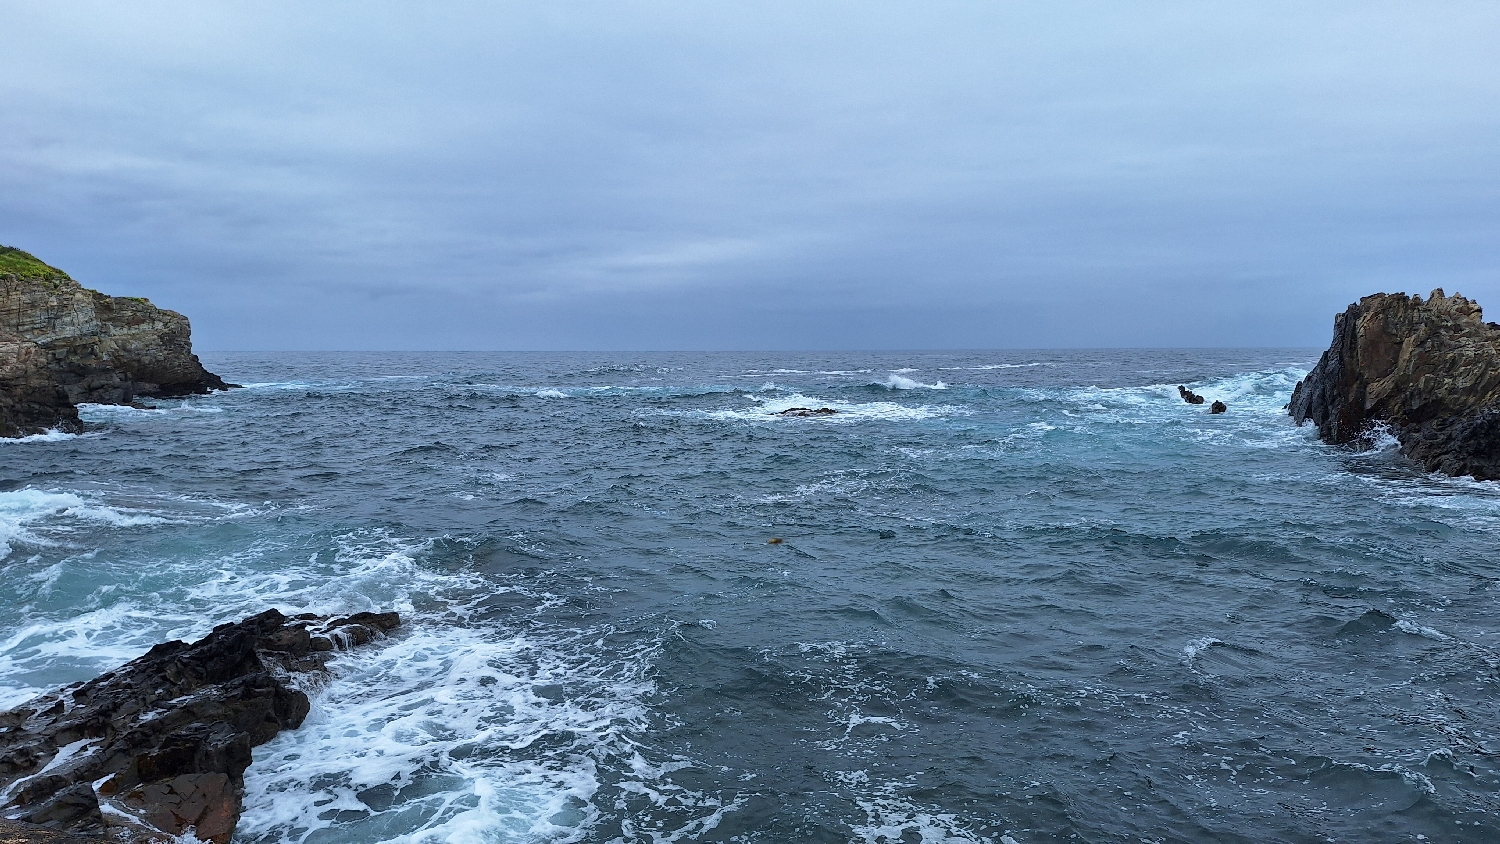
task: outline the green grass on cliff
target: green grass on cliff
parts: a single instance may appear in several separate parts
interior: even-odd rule
[[[21,277],[68,277],[65,272],[44,263],[28,253],[13,247],[0,246],[0,274],[14,274]]]

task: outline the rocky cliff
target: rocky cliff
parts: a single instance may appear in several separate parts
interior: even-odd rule
[[[146,299],[109,296],[83,287],[66,274],[17,249],[0,246],[0,436],[18,436],[54,428],[70,431],[81,430],[75,405],[84,402],[128,404],[140,398],[178,396],[228,388],[219,377],[206,371],[192,351],[188,318],[154,306]]]
[[[268,741],[282,729],[297,729],[309,712],[310,702],[296,678],[326,679],[326,662],[337,651],[370,642],[400,625],[396,613],[363,613],[336,619],[305,614],[291,618],[271,610],[238,622],[222,625],[197,643],[174,641],[158,645],[140,658],[88,682],[70,686],[0,714],[0,812],[6,819],[58,831],[121,840],[175,842],[190,833],[199,841],[228,844],[240,814],[244,772],[251,762],[251,748]],[[0,831],[32,844],[49,841],[32,826],[0,826]]]
[[[1296,386],[1288,410],[1299,425],[1312,420],[1324,441],[1340,445],[1370,437],[1375,423],[1385,423],[1400,441],[1403,452],[1428,470],[1487,479],[1500,479],[1500,325],[1483,322],[1481,307],[1461,295],[1447,296],[1438,288],[1427,299],[1403,294],[1377,294],[1363,298],[1335,319],[1333,343],[1305,379]]]

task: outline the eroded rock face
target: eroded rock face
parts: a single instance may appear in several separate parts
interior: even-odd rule
[[[310,709],[307,695],[293,684],[294,676],[322,673],[330,654],[378,638],[399,625],[398,615],[365,613],[334,619],[306,614],[291,618],[272,610],[236,623],[221,625],[198,643],[166,642],[117,670],[40,697],[0,715],[0,813],[7,818],[73,833],[162,839],[191,832],[201,840],[227,844],[239,817],[244,771],[251,762],[251,748],[269,740],[281,730],[299,727]]]
[[[1447,296],[1438,288],[1427,299],[1403,294],[1378,294],[1363,298],[1336,318],[1333,343],[1306,378],[1297,385],[1288,409],[1298,424],[1312,420],[1324,441],[1337,444],[1353,443],[1370,436],[1375,423],[1386,423],[1401,443],[1402,452],[1429,470],[1484,479],[1500,479],[1500,326],[1483,322],[1481,307],[1461,295]]]
[[[18,436],[55,428],[73,432],[81,428],[74,405],[84,402],[128,404],[140,398],[201,394],[231,386],[204,368],[192,352],[188,319],[180,314],[155,307],[145,299],[109,296],[85,288],[62,272],[18,250],[0,246],[0,436]]]

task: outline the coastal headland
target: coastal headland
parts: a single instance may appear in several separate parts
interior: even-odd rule
[[[1403,454],[1430,471],[1485,480],[1500,479],[1500,324],[1484,322],[1480,305],[1460,295],[1447,296],[1438,288],[1426,298],[1402,293],[1367,295],[1335,318],[1333,342],[1307,376],[1296,386],[1287,409],[1298,424],[1313,421],[1322,440],[1335,445],[1369,441],[1383,425],[1399,440]]]
[[[83,430],[76,407],[80,402],[128,405],[141,399],[201,394],[233,387],[205,369],[192,351],[189,320],[181,314],[156,307],[144,298],[110,296],[84,287],[65,273],[16,248],[0,246],[0,437],[15,437],[55,430],[73,433]]]

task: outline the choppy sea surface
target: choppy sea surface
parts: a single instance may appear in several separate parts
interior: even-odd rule
[[[1316,354],[1309,350],[725,354],[210,354],[206,364],[244,389],[139,408],[85,407],[92,431],[0,443],[0,708],[259,610],[338,612],[397,608],[407,623],[394,637],[340,657],[305,726],[256,749],[237,841],[247,844],[363,842],[1153,842],[1500,841],[1500,484],[1423,475],[1387,445],[1359,453],[1328,447],[1281,410]],[[1222,417],[1178,400],[1178,383],[1230,406]],[[778,416],[792,406],[838,410],[822,419]]]

